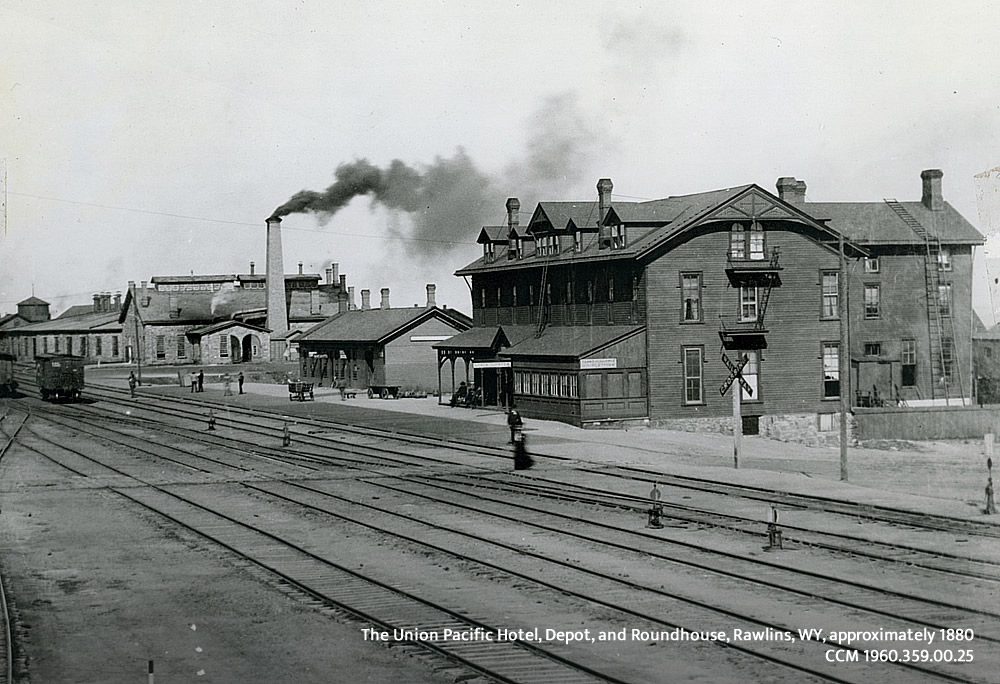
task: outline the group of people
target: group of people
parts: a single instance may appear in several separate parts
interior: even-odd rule
[[[192,393],[198,392],[199,393],[204,391],[204,371],[200,369],[197,374],[192,371],[189,375],[190,385]]]
[[[482,401],[482,394],[480,389],[474,385],[470,389],[466,382],[462,381],[451,398],[450,402],[450,406],[469,407],[481,405]]]
[[[191,393],[199,393],[204,391],[204,370],[199,370],[197,374],[192,371],[189,375],[189,380],[191,389]],[[232,396],[232,376],[228,373],[223,376],[224,396]],[[244,394],[244,387],[245,377],[242,371],[239,371],[237,378],[239,394]]]

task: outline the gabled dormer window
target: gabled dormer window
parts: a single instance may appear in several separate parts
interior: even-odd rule
[[[737,260],[749,259],[754,260],[763,260],[765,256],[765,236],[763,227],[754,220],[748,231],[742,223],[737,222],[732,224],[730,234],[730,259]]]
[[[574,240],[573,247],[575,252],[583,252],[583,236],[582,231],[578,230],[574,232]]]
[[[524,255],[524,240],[520,237],[515,240],[515,258],[522,259]]]
[[[483,248],[484,262],[491,263],[495,261],[495,245],[491,242],[485,242]]]
[[[536,256],[544,256],[558,254],[559,252],[559,237],[553,234],[540,237],[536,239]]]
[[[626,236],[626,230],[624,225],[619,224],[611,226],[611,245],[612,249],[621,249],[625,247],[627,243]]]

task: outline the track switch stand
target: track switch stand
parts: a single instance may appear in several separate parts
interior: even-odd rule
[[[648,514],[647,528],[659,529],[663,528],[661,517],[663,509],[663,505],[660,501],[661,493],[655,482],[653,488],[650,492],[650,497],[651,505]]]
[[[216,420],[214,410],[210,410],[208,420],[208,431],[216,431]]]
[[[290,429],[288,424],[284,423],[282,431],[282,446],[288,447],[291,443]]]
[[[765,550],[782,549],[782,532],[778,526],[778,510],[772,505],[769,512],[768,528],[767,526],[768,536],[768,545]]]

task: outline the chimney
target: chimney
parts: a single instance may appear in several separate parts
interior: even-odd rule
[[[386,310],[390,308],[390,304],[389,297],[390,292],[389,288],[381,288],[381,300],[380,309]]]
[[[370,310],[370,290],[366,289],[361,289],[361,310]]]
[[[299,261],[301,262],[298,262],[298,275],[303,275],[303,262]]]
[[[943,172],[938,169],[929,169],[921,172],[922,186],[922,204],[928,209],[934,211],[939,211],[944,209],[944,201],[942,195],[942,182]]]
[[[95,293],[93,296],[93,312],[100,312],[100,305],[101,303],[99,294]]]
[[[115,292],[114,297],[114,311],[120,312],[122,305],[122,294],[119,290],[119,292]]]
[[[349,310],[349,306],[347,293],[341,290],[337,295],[338,305],[338,313],[344,313]]]
[[[777,180],[776,185],[780,199],[790,204],[800,206],[805,203],[806,187],[806,183],[793,177],[782,177]]]
[[[141,283],[140,299],[140,303],[142,307],[148,307],[150,302],[150,298],[147,292],[147,281],[142,280]]]
[[[426,305],[428,308],[436,306],[436,284],[426,284],[426,292],[427,296]]]
[[[102,294],[102,311],[107,312],[111,311],[111,292],[106,292]]]
[[[339,263],[332,263],[332,282],[337,283],[339,280]]]
[[[513,259],[516,254],[516,240],[513,234],[516,232],[519,226],[519,215],[520,201],[516,198],[512,197],[507,199],[506,206],[508,217],[508,244],[507,259]]]
[[[346,282],[346,275],[340,275],[339,278],[339,289],[343,291],[347,291]]]
[[[604,225],[604,221],[605,215],[611,205],[611,197],[613,186],[611,179],[605,178],[599,180],[596,187],[598,192],[598,215],[597,219],[598,223],[599,240],[598,241],[599,249],[610,247],[611,243],[611,235],[610,226]]]
[[[326,281],[325,281],[327,285],[333,285],[333,268],[328,266],[325,270],[326,276]]]
[[[267,314],[266,324],[273,334],[280,334],[288,331],[288,326],[285,285],[280,227],[281,217],[271,217],[266,220],[266,282],[267,294],[266,298]]]
[[[356,310],[355,287],[351,286],[347,288],[348,300],[348,304],[349,310]],[[343,289],[340,290],[343,291]]]
[[[251,275],[255,275],[255,262],[251,261],[249,264],[249,274]]]

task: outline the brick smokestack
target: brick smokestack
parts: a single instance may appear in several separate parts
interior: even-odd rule
[[[342,290],[339,291],[337,296],[338,304],[338,313],[344,313],[349,310],[349,306],[348,297],[347,293]]]
[[[249,274],[251,275],[255,275],[255,262],[251,261],[249,264]]]
[[[390,302],[389,298],[390,292],[389,288],[381,288],[381,300],[380,309],[390,309]]]
[[[519,225],[519,213],[520,203],[517,197],[507,198],[506,205],[508,220],[508,246],[507,259],[514,259],[516,252],[516,240],[514,236],[518,229]]]
[[[929,169],[921,172],[922,188],[922,204],[928,209],[934,211],[939,211],[944,209],[944,202],[942,192],[942,182],[943,172],[938,169]]]
[[[370,290],[366,289],[361,289],[361,310],[370,310]]]
[[[605,226],[604,221],[605,215],[610,208],[613,186],[611,179],[604,178],[599,180],[596,187],[598,192],[598,215],[599,249],[603,249],[611,246],[611,231],[610,226]]]
[[[347,288],[349,310],[355,310],[356,308],[355,286],[351,286]]]
[[[427,284],[426,287],[427,298],[426,305],[428,307],[432,307],[436,306],[436,284]]]
[[[267,218],[267,236],[266,251],[267,319],[266,324],[273,334],[281,334],[287,332],[288,328],[280,226],[282,218],[276,217]]]
[[[777,180],[776,185],[780,199],[794,205],[800,206],[805,203],[805,199],[807,187],[805,181],[795,179],[794,177],[782,177]]]
[[[326,277],[326,285],[333,285],[333,270],[332,266],[325,269]]]

